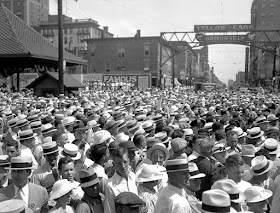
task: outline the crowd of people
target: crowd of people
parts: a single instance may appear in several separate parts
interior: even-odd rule
[[[117,91],[107,90],[85,91],[76,96],[67,97],[62,94],[58,96],[34,97],[30,91],[18,92],[0,92],[0,133],[1,137],[0,152],[0,213],[38,212],[98,213],[124,213],[128,212],[143,213],[226,213],[244,212],[265,213],[278,213],[280,206],[280,151],[279,138],[280,98],[275,94],[261,94],[230,92],[194,92],[179,87],[167,89],[150,88],[145,90]]]

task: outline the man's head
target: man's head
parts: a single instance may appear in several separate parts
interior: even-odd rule
[[[96,173],[95,173],[93,168],[91,167],[87,168],[89,169],[84,169],[80,171],[79,170],[79,175],[81,183],[81,185],[80,185],[87,196],[92,197],[90,198],[95,198],[99,197],[100,187],[99,180]]]
[[[203,138],[201,141],[199,147],[200,145],[200,154],[204,156],[208,157],[212,156],[213,153],[212,148],[213,148],[215,143],[213,138],[207,137],[208,138]]]
[[[5,182],[7,179],[8,173],[8,169],[7,171],[6,167],[9,167],[10,163],[9,155],[1,155],[0,158],[0,185],[2,186]]]
[[[148,150],[147,155],[147,156],[150,160],[151,158],[152,164],[158,164],[162,166],[163,164],[169,157],[170,156],[169,151],[168,151],[163,143],[156,143]]]
[[[235,148],[237,146],[238,142],[238,135],[235,131],[231,130],[226,133],[226,137],[227,145],[233,148]]]
[[[113,164],[116,170],[116,173],[122,177],[127,178],[129,170],[128,171],[128,167],[130,163],[128,155],[128,150],[126,148],[120,147],[119,149],[113,150],[112,154]]]
[[[43,153],[47,162],[48,162],[51,167],[57,166],[56,165],[58,157],[58,150],[59,152],[57,144],[55,141],[50,141],[48,142],[47,142],[42,145],[43,151]]]
[[[59,172],[62,176],[63,179],[67,179],[69,181],[73,181],[74,179],[75,174],[76,174],[74,162],[71,158],[72,157],[66,156],[68,157],[64,157],[59,160],[58,165]]]
[[[237,183],[239,183],[241,180],[243,173],[243,169],[242,167],[244,164],[242,157],[238,154],[234,154],[232,155],[228,155],[230,156],[226,159],[225,164],[226,171],[229,179],[231,179]]]
[[[15,157],[19,155],[20,153],[19,148],[19,144],[16,140],[10,139],[12,140],[8,140],[4,142],[3,149],[4,154],[9,155],[10,159],[12,157]]]
[[[68,136],[68,134],[66,133],[61,134],[58,138],[58,142],[59,146],[64,147],[65,144],[70,143]]]

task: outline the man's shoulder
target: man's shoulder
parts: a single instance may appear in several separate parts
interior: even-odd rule
[[[80,201],[78,205],[77,204],[76,212],[83,212],[87,213],[88,211],[90,213],[91,211],[89,206],[86,202],[82,201]]]
[[[47,192],[46,188],[43,187],[39,185],[33,183],[29,183],[29,187],[32,189],[33,189],[37,192],[42,192],[42,193],[46,192],[47,194]]]

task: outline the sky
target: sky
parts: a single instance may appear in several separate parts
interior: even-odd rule
[[[190,32],[194,30],[194,25],[229,24],[249,24],[251,16],[250,12],[251,8],[252,0],[77,0],[63,0],[63,13],[75,19],[82,19],[91,18],[99,22],[101,28],[104,26],[109,26],[109,30],[116,37],[129,37],[134,36],[137,30],[141,29],[141,36],[159,36],[161,32]],[[235,76],[238,71],[244,71],[245,67],[245,46],[239,45],[209,45],[209,66],[214,67],[214,71],[220,80],[226,83],[230,79],[235,80]],[[50,14],[57,14],[57,0],[50,0]]]

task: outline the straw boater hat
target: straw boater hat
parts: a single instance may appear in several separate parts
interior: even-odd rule
[[[205,213],[214,213],[218,212],[229,213],[237,213],[237,211],[235,209],[231,207],[231,202],[230,197],[225,191],[218,189],[211,189],[213,190],[204,191],[202,194],[202,202],[199,202],[196,204],[199,211]]]
[[[0,213],[32,213],[33,211],[25,206],[25,202],[23,200],[17,199],[8,199],[10,200],[1,201],[0,204]]]
[[[32,159],[31,157],[27,157],[19,156],[17,157],[13,157],[11,158],[11,162],[10,167],[6,167],[5,169],[14,170],[23,170],[34,169],[34,167],[32,165]]]
[[[254,123],[256,126],[263,123],[268,123],[267,118],[264,116],[259,116],[261,117],[257,117]]]
[[[59,150],[58,151],[58,146],[56,142],[55,141],[51,141],[49,142],[43,143],[42,147],[43,149],[43,155],[47,155],[58,152]]]
[[[152,159],[151,156],[153,152],[153,151],[158,150],[160,150],[165,153],[165,159],[164,161],[168,159],[169,159],[170,155],[170,153],[166,148],[166,146],[162,143],[155,143],[147,152],[147,157],[150,159]]]
[[[169,138],[166,132],[157,132],[159,133],[155,134],[155,138],[157,138],[161,141],[163,142],[161,143],[167,143],[171,140],[170,136]]]
[[[272,133],[276,133],[279,134],[280,132],[279,128],[275,126],[271,127],[268,127],[265,132],[267,136],[268,135]]]
[[[142,168],[138,171],[137,170],[136,177],[136,182],[149,182],[153,181],[160,180],[163,178],[163,174],[162,172],[157,165],[152,165],[144,164]]]
[[[142,128],[146,131],[144,132],[148,132],[155,129],[155,124],[153,120],[149,120],[145,121],[142,125]]]
[[[10,160],[9,155],[0,155],[0,167],[7,166],[11,165],[10,164]]]
[[[280,146],[277,140],[272,138],[267,138],[264,142],[264,149],[268,150],[269,154],[278,154],[280,151]]]
[[[70,126],[68,125],[74,124],[74,123],[76,120],[77,119],[73,116],[67,116],[69,117],[65,117],[62,121],[62,124],[65,126]]]
[[[81,158],[81,154],[78,150],[78,146],[74,144],[68,143],[64,145],[63,149],[60,150],[59,153],[60,156],[63,157],[69,156],[72,160],[77,160]]]
[[[69,193],[70,192],[75,188],[76,184],[70,183],[67,179],[63,179],[61,180],[57,180],[59,181],[55,182],[52,188],[52,190],[50,194],[50,200],[55,200]]]
[[[263,137],[264,132],[262,131],[261,130],[259,127],[254,127],[252,128],[247,130],[247,138],[251,139],[260,138],[262,135]]]
[[[111,138],[111,136],[110,132],[109,132],[106,130],[101,130],[99,131],[98,131],[94,134],[93,139],[94,144],[101,144],[105,142],[109,139]]]
[[[268,122],[271,122],[279,120],[278,116],[277,118],[275,114],[269,114],[267,117]]]
[[[80,172],[79,170],[79,175],[81,184],[79,185],[83,188],[86,188],[94,185],[99,183],[99,179],[98,179],[97,175],[92,167],[89,167],[89,168],[81,170]]]
[[[29,130],[19,131],[18,134],[19,135],[17,139],[20,141],[25,140],[32,138],[33,138],[38,135],[35,133],[34,134],[32,129],[27,129]]]
[[[183,129],[185,136],[193,136],[194,134],[192,129],[190,128],[186,129]]]
[[[17,126],[17,124],[18,118],[15,118],[11,119],[7,122],[10,128],[11,126],[11,128]]]
[[[196,164],[197,163],[191,162],[188,163],[190,177],[188,178],[191,179],[196,179],[201,178],[207,176],[203,173],[200,173],[198,168]]]
[[[168,173],[173,172],[184,171],[189,170],[188,165],[188,160],[185,158],[178,158],[171,160],[167,160],[165,163],[166,172]]]
[[[255,185],[246,189],[244,193],[246,197],[246,202],[249,203],[253,203],[260,202],[266,200],[272,196],[273,195],[272,191],[271,191],[267,189],[262,188],[264,187],[256,186]]]
[[[116,122],[117,128],[120,129],[126,126],[126,121],[124,120],[119,120],[117,121]]]
[[[244,144],[246,145],[242,145],[242,156],[251,157],[255,157],[255,154],[257,151],[256,147],[252,144]]]
[[[112,120],[107,121],[103,128],[105,130],[112,129],[117,127],[117,124],[115,120],[111,119]]]
[[[29,124],[28,120],[26,119],[20,119],[22,120],[18,120],[16,124],[18,128],[19,127],[20,128]]]
[[[237,133],[238,137],[239,138],[244,137],[248,134],[245,132],[243,132],[242,128],[238,127],[236,127],[232,130],[235,131]]]
[[[41,126],[41,129],[42,135],[52,132],[56,131],[58,129],[55,129],[51,123],[47,123],[47,124]]]
[[[220,143],[216,143],[213,147],[212,149],[213,153],[213,154],[222,153],[220,152],[225,152],[230,149],[230,147],[226,147],[225,144]]]
[[[211,189],[219,189],[224,191],[229,194],[231,202],[235,203],[239,203],[244,202],[246,198],[244,194],[241,192],[240,191],[237,184],[232,180],[230,179],[225,179],[217,181],[212,185]]]
[[[30,125],[31,129],[34,130],[41,128],[42,124],[41,121],[33,121],[35,122],[31,122]]]
[[[273,165],[273,161],[267,159],[265,156],[261,155],[262,156],[258,156],[252,159],[251,164],[252,165],[250,169],[251,174],[254,176],[258,176],[263,174],[266,173],[272,169]]]
[[[131,120],[127,121],[126,125],[128,132],[134,131],[133,130],[138,128],[140,125],[141,124],[136,121],[138,120]]]

